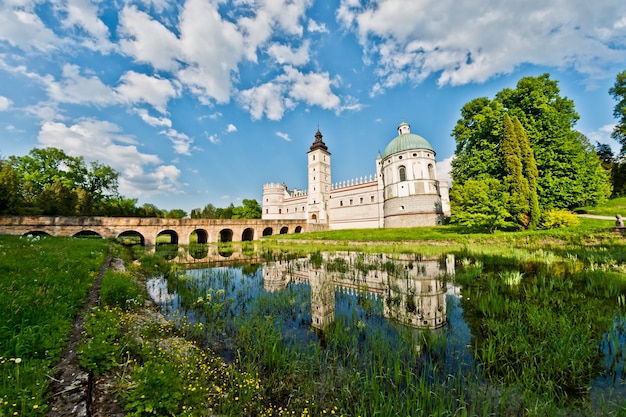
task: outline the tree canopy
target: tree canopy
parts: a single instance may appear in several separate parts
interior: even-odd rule
[[[508,175],[506,166],[501,147],[504,136],[504,119],[507,114],[512,120],[517,119],[523,128],[536,163],[537,204],[542,208],[574,208],[579,206],[596,205],[609,197],[611,193],[610,180],[588,139],[575,130],[574,126],[579,117],[575,110],[573,101],[560,95],[558,83],[550,78],[547,73],[540,76],[522,78],[514,89],[508,88],[501,90],[492,100],[485,97],[474,99],[462,107],[461,116],[452,133],[456,141],[456,157],[452,164],[452,178],[455,187],[465,184],[469,179],[478,180],[492,178],[504,182]],[[515,148],[514,152],[522,152],[521,148]]]

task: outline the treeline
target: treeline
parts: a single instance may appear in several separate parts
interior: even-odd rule
[[[153,217],[170,218],[183,218],[188,216],[187,212],[181,209],[166,210],[149,203],[138,206],[137,199],[122,197],[118,191],[119,173],[109,166],[95,162],[88,163],[81,157],[71,157],[59,148],[33,148],[28,155],[0,158],[0,214],[25,215]],[[237,207],[233,205],[223,209],[216,208],[209,204],[203,210],[195,209],[191,213],[198,218],[261,218],[261,210],[256,200],[243,200],[243,206]]]

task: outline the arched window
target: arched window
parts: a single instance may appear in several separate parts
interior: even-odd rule
[[[428,167],[428,174],[430,179],[434,179],[435,177],[435,173],[433,164],[429,164]]]
[[[401,182],[404,181],[406,181],[406,170],[405,166],[400,166],[399,169],[399,177]]]

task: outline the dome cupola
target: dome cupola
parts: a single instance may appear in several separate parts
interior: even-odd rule
[[[426,149],[434,152],[433,148],[427,140],[416,134],[410,133],[410,125],[403,121],[398,127],[398,136],[393,139],[387,146],[384,151],[382,157],[385,158],[396,153],[416,149]]]

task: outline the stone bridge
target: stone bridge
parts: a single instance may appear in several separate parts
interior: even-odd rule
[[[0,234],[13,235],[20,235],[83,236],[98,236],[111,239],[120,238],[136,239],[144,246],[155,245],[158,237],[164,236],[165,243],[172,243],[186,245],[190,243],[207,243],[249,241],[257,240],[262,236],[279,234],[307,232],[306,220],[216,219],[188,219],[117,217],[102,217],[92,216],[70,217],[48,216],[0,216]]]

